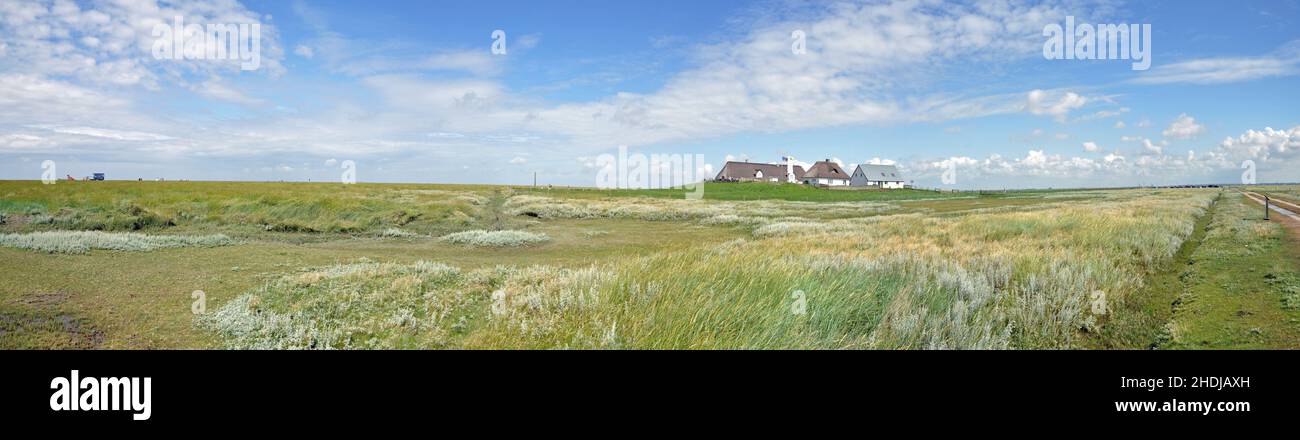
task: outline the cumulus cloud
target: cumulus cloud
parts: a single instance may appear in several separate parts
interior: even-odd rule
[[[1073,92],[1054,94],[1041,90],[1031,90],[1027,95],[1026,108],[1031,114],[1053,116],[1057,121],[1064,122],[1070,111],[1081,107],[1088,102],[1087,98]]]
[[[1085,151],[1090,152],[1095,152],[1100,151],[1100,147],[1094,142],[1084,142],[1082,145]]]
[[[527,162],[527,159],[521,156],[516,156],[510,160],[509,163],[514,165],[523,164]]]
[[[160,2],[153,0],[122,2],[96,2],[84,4],[67,0],[0,2],[0,39],[5,45],[5,59],[0,62],[11,67],[19,66],[28,74],[75,78],[86,83],[100,85],[158,87],[160,80],[180,80],[191,74],[203,76],[240,71],[240,60],[203,60],[155,59],[152,54],[155,41],[152,32],[156,25],[173,26],[174,17],[183,16],[186,24],[234,24],[257,23],[261,25],[261,54],[259,70],[275,76],[284,71],[279,61],[281,55],[276,28],[256,13],[233,1],[213,2],[183,0]]]
[[[1155,144],[1149,139],[1144,138],[1142,141],[1142,145],[1145,151],[1150,154],[1159,155],[1163,154],[1163,142],[1159,145]]]
[[[1161,133],[1167,138],[1182,139],[1189,139],[1194,138],[1200,134],[1205,130],[1204,126],[1196,122],[1194,118],[1184,113],[1179,115],[1171,125]]]
[[[1261,161],[1287,161],[1300,158],[1300,124],[1290,129],[1278,130],[1268,127],[1258,131],[1251,129],[1235,138],[1229,137],[1224,139],[1218,146],[1217,153],[1227,158],[1238,160],[1250,159]]]
[[[954,169],[959,185],[963,182],[970,187],[987,188],[996,186],[991,182],[1007,182],[1010,178],[1023,185],[1042,184],[1046,186],[1075,185],[1097,186],[1134,179],[1139,179],[1152,183],[1180,183],[1191,177],[1207,177],[1216,170],[1211,164],[1193,160],[1193,156],[1184,157],[1164,156],[1143,156],[1135,160],[1130,160],[1117,152],[1109,153],[1100,159],[1096,159],[1050,153],[1041,149],[1030,149],[1021,157],[1008,158],[998,154],[992,154],[982,159],[963,156],[937,160],[911,162],[904,168],[904,172],[922,182],[938,183],[941,174],[950,167]]]

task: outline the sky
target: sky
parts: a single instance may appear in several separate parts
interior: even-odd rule
[[[519,183],[596,186],[601,154],[616,154],[620,145],[635,153],[701,155],[710,174],[729,159],[761,162],[834,160],[842,164],[893,163],[918,187],[969,189],[1094,187],[1241,182],[1249,172],[1259,183],[1300,180],[1300,0],[1233,1],[989,1],[805,2],[791,1],[308,1],[4,0],[0,10],[0,179],[40,179],[49,160],[59,176],[103,172],[111,179],[338,181],[348,162],[360,182]],[[1066,26],[1068,16],[1077,24],[1150,24],[1149,68],[1137,71],[1134,59],[1061,59],[1045,56],[1049,25]],[[159,49],[179,17],[186,24],[256,27],[242,58],[198,59],[185,51]]]

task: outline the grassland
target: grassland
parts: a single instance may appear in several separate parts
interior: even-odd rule
[[[239,241],[235,246],[154,249],[147,252],[90,251],[76,256],[0,247],[0,346],[28,348],[1092,348],[1292,347],[1299,328],[1289,295],[1297,288],[1295,240],[1278,227],[1249,217],[1250,206],[1233,194],[1207,189],[1013,192],[982,194],[917,191],[830,191],[794,185],[708,184],[704,200],[684,200],[682,192],[435,185],[367,185],[186,182],[0,182],[0,233],[19,235],[55,231],[104,231],[166,236],[224,234]],[[466,237],[509,246],[441,239],[449,236]],[[203,290],[204,307],[195,315],[195,290]]]

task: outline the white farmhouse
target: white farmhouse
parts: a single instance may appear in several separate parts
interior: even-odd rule
[[[851,185],[855,187],[875,187],[887,189],[899,189],[904,188],[904,180],[895,165],[884,165],[862,164],[857,166],[851,177]]]
[[[837,164],[828,160],[818,161],[799,178],[806,184],[821,186],[848,186],[850,182],[849,175]]]

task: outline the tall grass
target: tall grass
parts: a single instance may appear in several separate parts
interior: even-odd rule
[[[509,199],[502,208],[511,215],[524,215],[548,219],[623,218],[657,221],[700,221],[706,224],[736,224],[757,225],[784,218],[815,219],[852,218],[885,213],[898,209],[898,205],[876,202],[848,202],[824,203],[789,201],[743,202],[715,201],[701,201],[647,198],[601,199],[560,199],[528,195],[518,195]]]
[[[343,233],[379,232],[389,228],[400,228],[422,234],[444,234],[473,226],[479,192],[490,191],[485,187],[437,187],[424,185],[216,182],[60,182],[54,185],[43,185],[38,182],[0,181],[0,213],[6,214],[8,231],[71,230],[129,231],[192,227],[246,233],[262,232]]]
[[[207,324],[228,336],[232,347],[701,348],[1076,348],[1080,333],[1105,325],[1104,316],[1092,314],[1087,300],[1093,291],[1103,291],[1114,306],[1143,284],[1144,275],[1170,259],[1215,195],[1208,191],[1128,191],[1122,196],[1019,212],[983,212],[943,216],[891,215],[817,222],[784,219],[756,229],[753,238],[595,264],[585,268],[499,267],[468,272],[400,265],[341,266],[281,279],[226,305]]]

